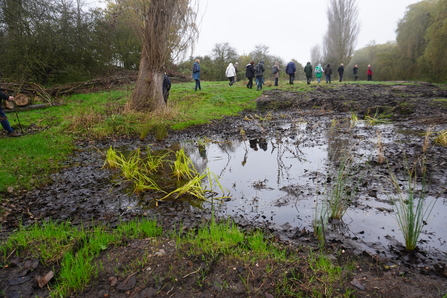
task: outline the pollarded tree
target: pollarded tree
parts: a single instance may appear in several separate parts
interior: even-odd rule
[[[142,40],[142,48],[139,66],[139,71],[135,88],[128,102],[128,108],[141,111],[148,110],[157,110],[165,107],[162,91],[162,84],[166,68],[169,60],[174,60],[181,57],[182,53],[192,46],[198,35],[198,30],[196,24],[196,20],[198,8],[198,3],[191,0],[114,0],[110,0],[115,7],[133,15],[134,25],[138,32]]]
[[[358,21],[358,10],[356,0],[330,0],[327,11],[328,23],[328,28],[324,40],[324,56],[326,63],[330,63],[333,65],[340,63],[348,64],[353,54],[360,28]]]

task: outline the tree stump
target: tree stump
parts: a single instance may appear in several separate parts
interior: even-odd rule
[[[30,103],[29,98],[25,95],[23,94],[19,94],[15,96],[14,100],[17,106],[25,106],[29,104]]]

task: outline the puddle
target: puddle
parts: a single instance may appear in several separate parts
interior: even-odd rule
[[[216,215],[229,216],[276,226],[288,226],[313,230],[312,223],[317,193],[324,192],[327,176],[336,166],[346,150],[350,151],[359,167],[369,160],[377,160],[377,142],[379,138],[385,147],[392,147],[401,142],[400,146],[405,146],[404,138],[394,125],[386,125],[370,126],[360,121],[353,129],[341,129],[327,125],[322,122],[286,123],[282,121],[268,124],[277,127],[278,134],[274,137],[263,137],[244,140],[218,143],[207,143],[204,149],[199,150],[196,142],[185,142],[181,144],[200,172],[208,168],[220,177],[220,183],[229,190],[232,198],[227,202],[215,205]],[[343,221],[346,225],[342,235],[334,236],[346,239],[360,240],[372,247],[376,245],[388,245],[396,241],[404,242],[393,213],[389,195],[376,180],[368,175],[378,176],[374,169],[365,169],[359,177],[369,182],[368,186],[360,190],[354,203],[343,217]],[[447,200],[445,196],[438,199],[420,238],[419,246],[427,250],[434,248],[446,252],[447,226]],[[386,166],[381,168],[381,174],[386,170]],[[376,194],[370,194],[371,190],[376,190]]]

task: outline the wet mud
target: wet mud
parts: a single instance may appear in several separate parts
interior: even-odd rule
[[[175,147],[183,143],[192,144],[192,148],[198,148],[197,140],[206,138],[215,143],[247,142],[250,150],[272,150],[280,145],[276,140],[286,138],[297,147],[316,148],[324,142],[329,151],[338,142],[337,148],[355,148],[353,152],[359,163],[356,174],[365,178],[352,205],[352,218],[357,211],[360,217],[364,216],[364,212],[393,214],[393,207],[384,192],[392,192],[392,187],[383,182],[392,170],[405,184],[405,177],[400,176],[407,160],[412,163],[422,155],[425,133],[429,130],[438,131],[447,129],[447,92],[445,87],[422,83],[418,85],[359,85],[349,84],[328,88],[317,86],[309,93],[294,91],[273,90],[265,91],[257,100],[258,110],[246,112],[236,117],[229,117],[204,125],[197,126],[178,132],[172,132],[162,141],[157,141],[150,136],[146,140],[126,139],[97,142],[93,141],[79,141],[77,149],[67,162],[63,170],[52,175],[52,183],[28,192],[2,194],[4,212],[0,217],[3,230],[2,237],[21,225],[28,226],[43,220],[69,220],[74,224],[93,225],[106,222],[111,226],[138,217],[157,218],[162,226],[167,229],[176,227],[180,222],[188,229],[196,227],[212,218],[210,203],[191,204],[187,201],[162,202],[156,207],[150,194],[139,195],[132,193],[129,183],[120,179],[116,171],[104,168],[105,151],[111,146],[127,152],[150,144],[153,150]],[[343,249],[368,262],[381,264],[392,268],[398,267],[400,271],[382,271],[365,265],[364,275],[379,277],[383,285],[394,282],[403,291],[393,297],[403,297],[417,287],[421,289],[433,284],[436,289],[423,291],[417,296],[406,297],[440,297],[434,294],[447,291],[447,252],[444,235],[447,227],[441,225],[439,233],[426,232],[423,238],[437,244],[424,246],[412,253],[407,252],[400,241],[390,231],[372,237],[377,239],[364,238],[362,228],[355,228],[343,222],[333,222],[326,235],[327,245]],[[229,216],[244,229],[260,228],[276,235],[276,241],[285,245],[308,245],[317,247],[317,243],[308,224],[289,222],[283,223],[270,219],[268,215],[258,211],[258,216],[241,211],[231,212],[224,209],[217,213],[224,218]],[[271,204],[291,208],[298,203],[297,197],[307,197],[310,203],[315,201],[316,185],[323,187],[328,183],[327,169],[339,165],[340,159],[335,148],[325,167],[318,171],[309,171],[302,175],[314,184],[289,183],[280,190],[286,194]],[[426,152],[428,172],[431,184],[429,195],[437,198],[439,206],[446,206],[447,194],[441,195],[447,184],[447,148],[434,144],[432,140]],[[367,125],[351,126],[349,116],[354,111],[361,120],[367,115],[386,114],[391,121],[392,127],[387,125],[371,126]],[[378,162],[376,141],[379,132],[384,141],[383,154],[386,158],[386,163]],[[408,275],[413,286],[394,280],[403,272]],[[257,180],[251,186],[264,191],[268,186]],[[80,297],[98,297],[98,289],[89,292]],[[34,286],[28,286],[29,295],[40,295]],[[241,194],[235,191],[231,201],[242,201]],[[391,297],[377,289],[373,297]],[[22,275],[8,271],[9,276],[16,274],[14,281]],[[157,297],[148,295],[144,296],[141,291],[135,297]],[[130,297],[123,292],[113,297]],[[367,142],[356,142],[359,138],[373,141]],[[289,126],[281,125],[286,120],[293,124]],[[6,270],[0,270],[0,276],[5,277]],[[327,136],[331,131],[335,133],[332,138]],[[443,220],[447,214],[438,214]],[[150,293],[155,289],[142,289]],[[134,243],[137,248],[143,243]],[[32,283],[32,279],[21,284]],[[301,133],[297,135],[297,125]],[[375,287],[380,284],[377,278]],[[9,289],[15,288],[9,283]],[[17,259],[16,263],[25,262]],[[369,289],[374,287],[370,282]],[[394,287],[387,284],[388,289]]]

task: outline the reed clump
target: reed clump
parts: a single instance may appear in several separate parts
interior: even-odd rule
[[[436,138],[435,136],[434,142],[442,146],[446,147],[447,145],[447,130],[443,130],[438,132]]]
[[[182,147],[178,152],[170,150],[166,151],[155,152],[148,146],[144,157],[141,150],[137,149],[126,155],[117,151],[110,146],[106,154],[105,166],[120,169],[123,178],[133,183],[134,192],[139,193],[153,191],[157,202],[171,198],[177,199],[185,195],[188,195],[201,200],[206,200],[210,198],[217,199],[228,198],[227,192],[219,182],[219,178],[207,169],[203,173],[199,173],[196,169],[192,161],[186,154]],[[218,196],[218,192],[213,191],[218,187],[222,196]]]
[[[393,171],[390,171],[390,179],[397,193],[397,199],[394,199],[394,207],[395,217],[404,238],[406,250],[412,251],[417,248],[417,243],[425,223],[433,210],[436,200],[434,197],[431,201],[427,202],[429,185],[427,176],[427,172],[425,156],[421,156],[411,167],[406,160],[405,176],[407,183],[406,187],[402,188],[400,182]]]
[[[370,125],[374,125],[387,124],[391,122],[388,118],[390,116],[384,113],[379,113],[379,111],[377,108],[374,114],[371,114],[371,113],[370,109],[365,116],[365,121]]]

